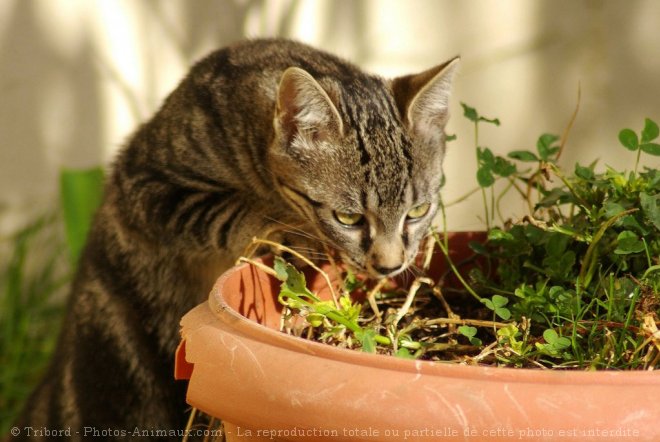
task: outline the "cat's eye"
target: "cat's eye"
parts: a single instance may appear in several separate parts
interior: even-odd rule
[[[361,224],[364,218],[362,214],[356,213],[345,212],[335,211],[334,214],[335,217],[338,222],[346,226],[356,226]]]
[[[407,218],[410,219],[418,219],[426,215],[428,212],[430,208],[431,204],[427,202],[418,205],[412,208],[407,214]]]

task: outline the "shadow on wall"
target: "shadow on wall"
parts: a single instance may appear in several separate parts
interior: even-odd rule
[[[658,32],[649,25],[649,17],[653,17],[657,30],[657,4],[642,1],[626,2],[596,0],[560,5],[566,2],[540,2],[535,15],[538,27],[543,27],[548,41],[554,42],[536,59],[536,78],[534,94],[537,98],[535,109],[546,124],[556,124],[561,115],[552,114],[558,97],[563,97],[563,103],[574,103],[579,81],[582,92],[582,100],[576,124],[570,138],[564,161],[567,165],[589,158],[601,158],[606,162],[625,163],[631,168],[634,160],[618,149],[617,134],[623,127],[632,127],[638,130],[646,117],[658,118],[660,95],[657,81],[660,64],[649,54],[658,52],[654,42]],[[571,14],[561,14],[562,7],[570,6]],[[568,122],[570,110],[562,118]],[[571,146],[570,141],[579,141]]]
[[[7,230],[5,213],[45,209],[38,205],[53,199],[60,167],[89,167],[103,162],[140,122],[149,117],[183,75],[182,67],[188,66],[213,49],[245,37],[271,35],[292,36],[337,53],[361,65],[415,70],[427,68],[459,52],[463,55],[463,68],[457,80],[454,118],[449,122],[456,133],[471,133],[468,122],[462,122],[458,100],[478,107],[484,114],[503,118],[503,127],[483,135],[494,148],[527,148],[544,131],[561,132],[574,108],[578,80],[582,86],[582,106],[564,159],[570,163],[581,157],[601,156],[605,164],[609,153],[596,150],[615,142],[618,128],[638,126],[645,116],[658,118],[656,104],[660,99],[660,88],[654,87],[660,66],[655,41],[658,6],[650,1],[619,2],[610,0],[525,2],[510,0],[496,6],[486,0],[420,2],[413,7],[403,3],[342,0],[198,0],[194,2],[147,0],[136,2],[73,2],[63,21],[53,2],[5,0],[0,35],[0,205],[9,205],[12,211],[3,211],[0,232]],[[448,185],[471,173],[459,146],[449,151],[447,169],[456,164],[456,176]],[[66,34],[68,23],[80,28],[76,39],[60,40],[60,34]],[[128,46],[129,57],[114,45],[119,38]],[[137,76],[128,81],[125,72],[127,67]]]
[[[2,170],[0,177],[0,191],[3,199],[13,205],[22,201],[28,204],[32,202],[31,196],[42,194],[52,195],[56,176],[55,163],[57,154],[64,152],[82,152],[92,162],[99,162],[99,135],[102,129],[100,121],[100,103],[97,90],[91,43],[88,39],[83,40],[74,54],[64,54],[54,46],[39,24],[36,8],[37,2],[16,1],[10,9],[10,17],[0,35],[0,70],[2,102],[0,109],[0,163]]]
[[[163,76],[164,52],[175,52],[177,59],[187,66],[211,50],[244,37],[244,22],[249,11],[262,7],[266,0],[173,2],[156,1],[111,5],[122,21],[109,25],[97,7],[73,9],[71,13],[80,31],[76,39],[65,44],[53,36],[53,29],[67,24],[48,14],[53,6],[39,2],[16,0],[4,8],[4,25],[0,31],[0,140],[0,231],[12,230],[26,218],[42,213],[52,207],[57,190],[57,176],[61,168],[87,168],[106,162],[104,153],[115,150],[103,144],[121,145],[129,134],[122,134],[119,139],[108,127],[117,117],[107,101],[110,92],[128,111],[136,126],[159,106],[164,96],[154,87]],[[116,35],[118,25],[125,26],[130,35],[140,36],[133,49],[139,54],[141,90],[127,86],[119,73],[121,58],[112,59],[108,54],[108,44]]]

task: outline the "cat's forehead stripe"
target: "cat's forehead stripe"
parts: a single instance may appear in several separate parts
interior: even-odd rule
[[[410,151],[410,143],[402,129],[401,120],[396,107],[382,80],[368,77],[368,84],[362,85],[358,82],[354,82],[344,88],[341,94],[342,99],[339,106],[348,126],[354,130],[357,145],[356,160],[362,168],[365,184],[375,193],[378,206],[399,204],[401,200],[412,170],[412,159]],[[360,200],[366,202],[363,191]]]

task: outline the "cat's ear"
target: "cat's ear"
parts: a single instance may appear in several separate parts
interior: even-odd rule
[[[278,90],[275,124],[288,143],[298,134],[315,139],[321,139],[333,135],[341,135],[343,131],[342,120],[335,106],[327,93],[312,76],[303,69],[291,67],[283,73]]]
[[[399,77],[392,80],[392,90],[400,113],[409,127],[424,140],[431,141],[439,139],[442,135],[449,116],[449,100],[453,78],[457,70],[460,58],[456,57],[442,64],[418,74]]]

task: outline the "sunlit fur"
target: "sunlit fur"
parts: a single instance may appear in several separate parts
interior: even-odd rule
[[[213,281],[247,249],[253,237],[278,232],[278,239],[315,257],[329,246],[347,261],[376,275],[401,272],[416,254],[419,243],[436,210],[441,179],[449,87],[457,60],[416,75],[389,80],[366,74],[347,62],[304,45],[282,40],[255,40],[218,50],[197,64],[153,117],[137,130],[115,161],[72,288],[69,309],[52,364],[26,406],[17,427],[71,429],[73,440],[83,439],[82,427],[121,429],[172,429],[186,426],[185,383],[173,381],[174,352],[179,340],[179,320],[188,310],[206,299]],[[351,228],[340,225],[332,214],[336,211],[364,213],[365,223]],[[406,212],[424,201],[433,204],[428,214],[414,221],[406,220]]]
[[[399,273],[405,269],[415,257],[420,241],[436,212],[442,175],[442,161],[444,154],[444,126],[448,113],[449,88],[456,63],[450,63],[442,69],[437,69],[422,82],[417,78],[406,83],[402,80],[388,81],[352,70],[350,81],[337,75],[337,66],[307,67],[311,74],[297,68],[286,70],[280,83],[277,111],[275,117],[276,139],[268,153],[271,171],[284,199],[337,249],[345,261],[376,276]],[[362,214],[365,220],[358,225],[348,226],[336,218],[335,212]],[[422,203],[431,203],[431,208],[424,216],[409,220],[405,214]],[[404,92],[394,90],[405,86],[411,88]]]

